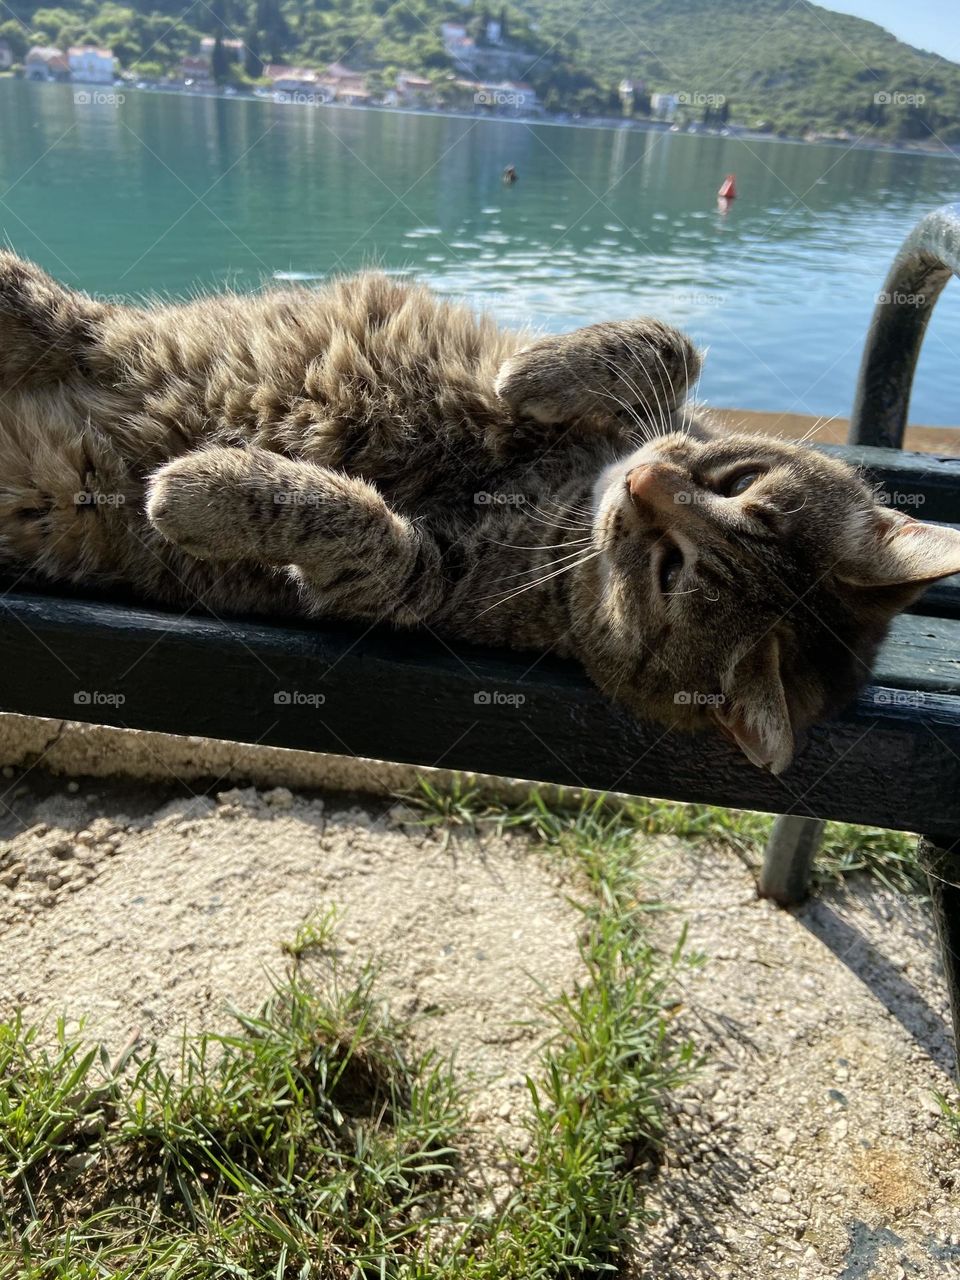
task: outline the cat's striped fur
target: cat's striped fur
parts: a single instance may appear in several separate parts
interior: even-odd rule
[[[700,360],[685,337],[649,318],[595,325],[563,337],[531,341],[407,282],[374,273],[337,281],[317,290],[279,290],[138,307],[102,302],[63,288],[30,263],[0,253],[0,560],[15,572],[84,584],[120,584],[171,607],[336,616],[431,628],[445,635],[577,656],[601,686],[641,715],[687,728],[718,724],[758,763],[781,770],[791,759],[796,731],[845,702],[863,680],[890,618],[933,578],[960,570],[960,539],[886,512],[854,472],[801,446],[752,436],[719,436],[683,402]]]

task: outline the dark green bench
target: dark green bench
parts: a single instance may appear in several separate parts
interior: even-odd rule
[[[762,810],[782,815],[763,870],[763,891],[785,903],[802,896],[820,822],[829,818],[925,833],[921,851],[932,877],[955,1013],[960,1028],[960,889],[960,587],[952,582],[929,591],[912,615],[899,618],[879,659],[874,683],[841,718],[812,730],[793,767],[781,779],[760,772],[720,738],[691,738],[637,722],[602,698],[579,669],[556,659],[448,645],[433,636],[336,625],[293,625],[166,613],[112,600],[26,590],[14,583],[0,598],[0,708],[12,712],[505,775],[572,786]],[[898,503],[906,493],[923,499],[916,513],[935,520],[960,521],[960,461],[895,452],[905,418],[910,377],[929,308],[904,312],[879,308],[866,353],[853,444],[839,452],[867,466]],[[929,306],[957,261],[957,210],[934,214],[911,239],[887,285],[890,292],[928,290]]]

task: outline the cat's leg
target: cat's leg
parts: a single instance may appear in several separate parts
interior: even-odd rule
[[[699,373],[702,359],[690,340],[677,330],[650,317],[596,324],[564,335],[544,337],[515,353],[501,367],[494,388],[517,416],[553,425],[588,420],[601,425],[616,425],[639,416],[659,432],[671,429],[673,417]]]
[[[147,515],[153,525],[169,540],[195,557],[231,562],[252,561],[287,567],[300,587],[306,611],[394,621],[404,626],[417,623],[438,605],[443,591],[439,552],[433,539],[392,509],[373,485],[325,467],[292,459],[263,449],[218,447],[187,454],[157,470],[148,483]]]
[[[26,389],[62,380],[73,374],[88,374],[97,357],[99,337],[98,324],[118,308],[114,305],[100,302],[60,285],[38,267],[8,251],[0,251],[0,390],[5,394],[16,388]]]

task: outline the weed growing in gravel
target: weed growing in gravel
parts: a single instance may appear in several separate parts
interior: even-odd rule
[[[960,1141],[960,1108],[941,1092],[935,1092],[933,1096],[939,1107],[942,1115],[947,1125],[951,1130],[956,1138]]]
[[[458,776],[450,792],[442,792],[422,777],[417,792],[405,800],[420,811],[423,823],[504,829],[524,826],[551,840],[561,828],[586,832],[606,814],[617,813],[637,831],[652,835],[668,835],[731,845],[752,865],[758,865],[774,820],[770,815],[694,804],[590,795],[585,797],[567,796],[559,790],[549,805],[535,788],[524,804],[504,804],[485,799],[479,788],[466,785]],[[905,833],[829,821],[814,866],[814,885],[836,884],[855,873],[867,873],[895,892],[910,894],[925,892],[925,877],[916,857],[916,837]]]
[[[0,1275],[23,1278],[116,1276],[187,1277],[291,1275],[347,1276],[405,1254],[420,1215],[430,1217],[440,1189],[454,1172],[453,1142],[462,1125],[461,1097],[446,1066],[430,1058],[407,1059],[401,1039],[373,999],[370,973],[324,1000],[292,976],[280,984],[259,1017],[238,1016],[238,1031],[186,1040],[178,1070],[166,1071],[152,1054],[114,1065],[58,1028],[54,1050],[41,1047],[37,1033],[14,1021],[0,1032],[0,1174],[5,1255]]]
[[[582,883],[584,979],[576,989],[541,1006],[546,1042],[530,1079],[529,1147],[516,1164],[515,1191],[495,1214],[454,1212],[458,1145],[464,1141],[464,1092],[443,1060],[409,1054],[407,1029],[390,1019],[376,999],[373,970],[348,983],[337,968],[333,913],[318,913],[286,947],[292,966],[259,1016],[238,1015],[234,1033],[187,1038],[175,1071],[131,1043],[116,1062],[58,1025],[52,1044],[16,1019],[0,1027],[0,1276],[5,1280],[218,1280],[222,1277],[322,1280],[373,1276],[401,1280],[537,1280],[613,1267],[630,1228],[643,1221],[641,1165],[652,1163],[663,1132],[663,1095],[694,1070],[694,1050],[671,1029],[674,973],[685,961],[681,942],[672,956],[662,957],[647,943],[633,819],[593,804],[565,817],[533,802],[524,814],[502,815],[503,823],[533,828]],[[302,979],[300,961],[308,952],[325,954],[331,982],[322,994]],[[464,791],[444,803],[446,824],[472,821],[472,798]]]

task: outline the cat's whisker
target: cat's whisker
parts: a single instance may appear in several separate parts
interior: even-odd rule
[[[799,444],[804,444],[823,428],[830,425],[838,419],[839,415],[835,414],[827,418],[819,417],[796,443]]]
[[[642,419],[635,405],[611,391],[600,391],[600,395],[614,400],[637,425],[644,434],[643,443],[659,434]],[[637,401],[644,402],[644,397],[640,390],[614,362],[608,357],[601,357],[601,361],[633,394]]]
[[[600,555],[603,552],[599,549],[589,553],[573,563],[565,566],[546,575],[540,579],[525,585],[494,602],[475,616],[479,617],[492,610],[526,592],[544,584],[552,579],[579,567]]]
[[[781,512],[784,515],[793,515],[804,509],[807,504],[807,498],[806,495],[800,505],[793,509]]]
[[[526,574],[541,572],[546,569],[552,568],[565,562],[573,559],[584,554],[584,548],[580,547],[569,554],[541,564],[529,565],[515,572],[503,575],[506,579],[522,576]]]
[[[650,439],[669,433],[670,428],[665,402],[658,393],[657,387],[650,381],[649,391],[653,396],[653,404],[649,405],[649,397],[633,382],[629,379],[624,371],[613,363],[609,357],[602,357],[603,362],[623,383],[633,394],[637,401],[646,405],[654,410],[653,416],[654,420],[651,424]],[[663,377],[658,374],[661,392],[665,392],[667,388]],[[630,350],[641,364],[638,347],[631,346]],[[658,353],[654,353],[655,357],[666,373],[666,367],[662,358]],[[633,415],[640,426],[641,419],[634,408]]]
[[[493,539],[486,539],[490,544],[504,547],[515,550],[529,550],[534,551],[539,550],[560,549],[577,545],[578,543],[585,544],[589,543],[592,539],[588,537],[573,539],[563,542],[552,544],[536,544],[526,545],[509,542],[503,542]]]
[[[630,434],[631,441],[640,447],[656,437],[656,433],[642,419],[634,406],[623,398],[608,390],[606,391],[595,389],[594,394],[613,400],[636,424],[639,430]]]
[[[583,514],[592,518],[593,512],[591,507],[586,504],[565,503],[553,498],[548,498],[545,500],[552,503],[556,508],[558,513],[566,512]]]
[[[537,505],[533,504],[525,509],[525,516],[558,531],[565,529],[571,532],[584,532],[592,526],[592,521],[581,521],[571,518],[566,520],[558,516],[554,518],[550,513],[542,511]]]

